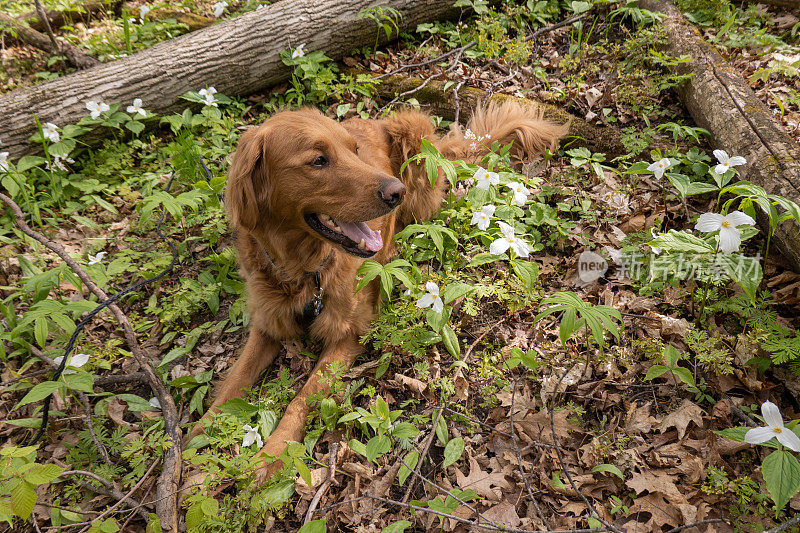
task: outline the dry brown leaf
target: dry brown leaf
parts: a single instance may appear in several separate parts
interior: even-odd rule
[[[484,517],[496,523],[509,527],[514,528],[520,525],[521,520],[517,513],[514,505],[506,501],[502,501],[489,509],[482,513]]]
[[[633,433],[649,433],[654,425],[659,421],[650,415],[651,409],[651,402],[647,402],[640,406],[634,401],[628,409],[625,424],[626,432]]]
[[[679,440],[683,439],[689,424],[693,421],[698,427],[702,427],[704,411],[692,401],[685,399],[681,405],[675,411],[663,418],[662,422],[656,427],[662,434],[674,426],[677,430]]]
[[[662,470],[653,469],[633,474],[625,483],[628,487],[636,491],[637,495],[646,491],[652,494],[659,493],[675,504],[682,503],[686,503],[686,498],[683,493],[679,490],[675,484],[677,477],[669,474]]]
[[[470,469],[469,475],[465,475],[457,468],[456,473],[457,484],[461,490],[472,489],[479,495],[491,501],[499,501],[502,495],[502,488],[511,489],[512,487],[502,472],[496,472],[490,473],[483,470],[474,457],[470,455],[469,460]]]
[[[648,494],[644,496],[636,499],[630,509],[629,516],[634,516],[642,520],[640,513],[646,513],[651,516],[646,523],[632,523],[626,524],[625,532],[634,532],[651,533],[655,531],[661,531],[663,526],[667,525],[673,527],[677,526],[682,524],[682,515],[678,509],[667,501],[659,494]]]

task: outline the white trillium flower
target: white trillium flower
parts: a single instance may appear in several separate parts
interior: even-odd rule
[[[52,165],[47,161],[44,163],[46,170],[51,171],[57,169],[64,171],[68,171],[69,170],[64,163],[64,161],[71,164],[75,162],[73,158],[69,157],[63,158],[59,155],[54,155],[52,161]]]
[[[426,283],[426,289],[428,292],[419,299],[415,305],[419,308],[424,308],[431,307],[435,312],[440,313],[442,312],[444,306],[443,301],[439,295],[439,288],[436,283],[430,281]]]
[[[139,12],[140,22],[144,22],[144,19],[148,14],[151,10],[151,7],[150,7],[146,5],[142,5],[141,7],[140,5]]]
[[[705,213],[700,215],[694,229],[705,232],[719,231],[719,245],[721,250],[725,253],[730,253],[738,250],[741,243],[741,236],[737,226],[746,225],[755,225],[755,219],[739,211],[735,211],[726,215],[714,213]]]
[[[86,109],[90,111],[90,115],[92,119],[96,119],[104,112],[109,111],[109,106],[103,102],[88,101],[86,104]]]
[[[225,1],[221,1],[216,3],[212,6],[214,10],[213,15],[217,18],[221,17],[224,12],[226,7],[228,7],[228,3]]]
[[[519,257],[527,257],[529,254],[529,248],[526,242],[516,236],[513,227],[504,222],[497,222],[504,237],[496,239],[490,244],[490,253],[494,255],[500,255],[506,252],[509,248]]]
[[[743,165],[747,163],[746,158],[739,156],[730,157],[725,150],[714,150],[713,154],[719,162],[714,169],[714,173],[721,175],[723,174],[732,167]]]
[[[86,364],[90,357],[88,354],[78,353],[71,356],[68,361],[64,371],[63,372],[64,375],[73,374],[77,372],[71,369],[79,368]],[[60,356],[53,359],[55,364],[60,365],[63,360],[64,356]]]
[[[42,128],[42,135],[49,140],[54,143],[59,142],[60,138],[60,134],[57,132],[58,128],[55,124],[47,122]]]
[[[137,113],[143,116],[146,116],[146,111],[141,107],[143,102],[140,98],[135,98],[132,105],[127,107],[127,112],[133,114]]]
[[[670,162],[668,158],[663,158],[658,161],[653,163],[647,167],[647,170],[652,171],[657,179],[662,179],[664,172],[671,166]]]
[[[488,190],[490,185],[499,185],[499,174],[492,172],[488,172],[485,168],[479,167],[477,171],[474,173],[473,177],[477,182],[476,187],[482,189]]]
[[[243,447],[249,447],[255,442],[260,449],[263,445],[263,441],[261,436],[258,430],[258,426],[252,427],[249,425],[244,425],[243,428],[247,432],[243,439],[242,444]]]
[[[762,444],[774,438],[776,438],[780,444],[793,451],[800,452],[800,438],[792,430],[785,428],[779,408],[774,403],[767,401],[762,404],[761,410],[766,426],[749,429],[743,438],[745,442],[751,444]]]
[[[108,252],[102,251],[94,255],[95,256],[90,255],[88,256],[88,260],[87,264],[89,265],[93,265],[101,262],[104,257],[107,253]]]
[[[652,246],[653,245],[649,246],[655,255],[659,255],[661,253],[661,249],[660,247]],[[650,231],[651,235],[654,239],[658,237],[658,235],[655,230],[655,228],[651,228]]]
[[[0,152],[0,172],[6,172],[9,168],[8,164],[8,160],[9,152]]]
[[[205,96],[204,105],[209,106],[218,107],[218,105],[219,101],[212,95],[214,94],[209,94]]]
[[[212,86],[198,90],[198,94],[206,98],[213,95],[217,93],[217,90]]]
[[[293,50],[292,49],[291,58],[293,59],[300,58],[304,57],[305,53],[304,48],[307,44],[303,43]]]
[[[514,195],[514,203],[520,207],[524,206],[528,199],[530,192],[525,186],[520,183],[516,182],[508,183],[507,187],[513,191]]]
[[[149,401],[148,403],[153,407],[157,409],[161,409],[162,408],[160,402],[157,397],[152,397]]]
[[[495,212],[497,206],[491,205],[484,205],[479,212],[477,211],[473,214],[470,225],[477,225],[480,230],[485,230],[489,227],[491,219]]]

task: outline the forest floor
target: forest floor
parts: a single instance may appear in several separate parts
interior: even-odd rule
[[[214,387],[243,347],[248,323],[235,252],[220,199],[230,156],[242,131],[280,109],[312,104],[336,120],[391,112],[379,80],[391,73],[447,81],[445,102],[455,90],[470,87],[551,103],[596,126],[618,131],[625,154],[590,151],[593,139],[566,138],[557,154],[516,167],[497,145],[481,165],[499,173],[499,184],[481,188],[470,181],[478,167],[456,164],[449,197],[434,220],[410,226],[398,240],[399,260],[386,269],[367,263],[362,274],[380,277],[387,293],[374,329],[364,338],[366,352],[336,385],[336,401],[318,399],[305,440],[281,474],[262,487],[254,486],[247,425],[265,439],[313,366],[317,345],[308,338],[289,343],[251,395],[228,403],[207,436],[194,440],[183,449],[182,519],[189,531],[298,531],[387,531],[526,531],[592,529],[625,531],[762,531],[784,523],[800,512],[800,463],[773,439],[761,447],[742,442],[748,427],[764,424],[760,406],[769,400],[778,406],[789,430],[800,416],[800,278],[769,246],[764,230],[740,227],[741,250],[720,255],[717,235],[693,229],[701,213],[754,209],[727,192],[720,200],[720,181],[748,180],[735,169],[718,176],[709,132],[697,127],[672,90],[685,80],[669,69],[678,62],[659,51],[666,38],[657,16],[625,2],[542,1],[490,7],[476,0],[460,20],[424,24],[387,47],[356,50],[337,64],[313,49],[285,62],[295,70],[291,81],[256,95],[214,95],[216,103],[163,118],[150,114],[142,121],[158,127],[139,132],[118,125],[101,145],[58,147],[81,133],[59,124],[60,140],[42,140],[53,153],[0,163],[0,184],[25,212],[29,225],[63,247],[109,295],[165,269],[173,257],[155,229],[164,211],[163,232],[176,247],[177,263],[165,278],[128,296],[119,303],[177,406],[184,435],[202,415]],[[68,362],[71,372],[52,382],[52,367],[81,316],[98,302],[55,253],[21,234],[7,209],[0,220],[0,411],[1,415],[0,528],[16,531],[158,531],[154,499],[161,461],[171,444],[149,385],[112,315],[103,312],[84,329]],[[793,137],[800,139],[800,14],[760,5],[685,0],[679,5],[701,32],[739,71]],[[141,2],[128,2],[122,18],[108,16],[56,30],[105,62],[189,30],[175,18],[158,19],[159,4],[140,21]],[[0,93],[39,83],[70,72],[64,61],[11,41],[3,41]],[[489,254],[489,244],[503,237],[497,224],[477,229],[472,215],[491,203],[493,220],[510,223],[531,249],[528,257]],[[23,447],[41,422],[43,398],[54,390],[48,430],[35,448]],[[442,291],[444,310],[441,315],[417,306],[432,282]],[[170,4],[170,8],[214,18],[212,3]],[[578,259],[585,252],[598,253],[606,268],[594,277]],[[684,199],[672,184],[683,178],[708,187]],[[722,255],[748,265],[748,275],[731,275],[720,263]],[[525,41],[527,34],[583,13],[581,20]],[[259,4],[230,2],[221,19],[257,8]],[[407,68],[474,41],[477,45],[421,67]],[[662,178],[646,167],[666,157],[670,168]],[[529,190],[521,203],[506,186],[517,181]],[[126,104],[87,124],[102,125]],[[373,16],[391,30],[391,12]],[[128,492],[138,503],[113,507]],[[687,241],[706,251],[687,257]],[[393,105],[418,105],[414,93]],[[32,9],[14,2],[10,15]],[[204,98],[188,93],[187,109]],[[443,132],[450,122],[432,117]],[[695,262],[688,276],[681,262]]]

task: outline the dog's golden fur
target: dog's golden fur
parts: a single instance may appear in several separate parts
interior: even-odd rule
[[[246,282],[251,327],[246,347],[217,391],[212,408],[223,404],[253,385],[279,352],[280,342],[303,332],[302,311],[316,293],[312,273],[319,270],[324,295],[323,310],[306,331],[322,343],[322,353],[311,376],[290,405],[261,452],[265,457],[278,457],[289,441],[301,441],[309,409],[305,401],[310,395],[327,390],[321,376],[333,362],[341,369],[348,368],[363,348],[358,341],[373,319],[379,295],[374,284],[355,294],[356,271],[363,261],[310,227],[309,213],[330,215],[333,219],[348,222],[368,221],[369,228],[380,230],[384,244],[373,258],[384,263],[393,255],[392,235],[408,223],[429,218],[440,206],[447,182],[441,175],[432,189],[423,166],[410,165],[401,176],[400,165],[419,152],[421,139],[431,140],[446,157],[471,159],[483,155],[456,127],[439,139],[427,114],[407,110],[382,120],[350,119],[338,124],[315,110],[283,111],[242,136],[230,168],[225,201],[237,241],[242,274]],[[545,121],[537,109],[508,103],[476,109],[467,127],[477,134],[505,143],[513,140],[516,153],[530,155],[554,148],[567,129]],[[276,466],[260,469],[259,480],[264,480]]]

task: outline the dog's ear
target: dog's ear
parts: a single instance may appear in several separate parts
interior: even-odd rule
[[[258,223],[259,218],[266,206],[268,195],[268,173],[267,160],[265,151],[268,133],[264,127],[252,128],[244,133],[240,139],[237,149],[233,156],[233,161],[228,173],[225,201],[230,219],[235,227],[243,227],[250,230],[254,229]]]

